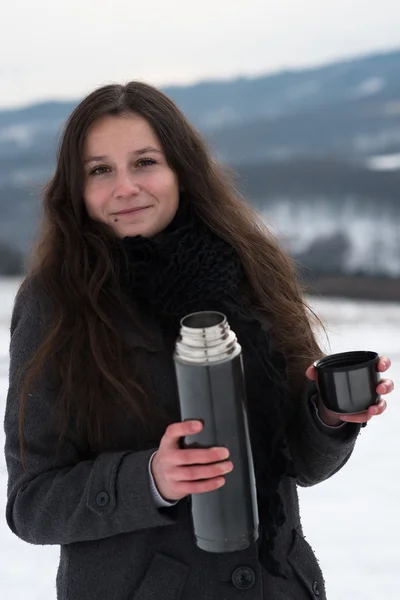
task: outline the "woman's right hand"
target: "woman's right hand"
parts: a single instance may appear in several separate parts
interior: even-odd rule
[[[226,448],[216,447],[205,449],[183,449],[179,447],[179,438],[201,432],[203,426],[200,421],[183,421],[185,422],[174,423],[168,426],[161,440],[159,449],[152,459],[151,469],[155,483],[160,494],[165,500],[176,501],[188,495],[213,491],[223,486],[225,482],[223,475],[234,469],[232,463],[226,460],[229,456],[229,452]]]

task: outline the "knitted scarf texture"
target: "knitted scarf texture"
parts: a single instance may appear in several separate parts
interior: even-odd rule
[[[278,488],[283,477],[295,476],[292,462],[286,445],[285,428],[287,420],[288,392],[284,375],[285,368],[283,356],[272,349],[268,329],[255,318],[243,292],[245,285],[245,273],[236,251],[227,243],[211,231],[194,213],[187,202],[182,200],[174,220],[161,235],[154,238],[145,238],[141,236],[127,237],[120,241],[119,251],[121,270],[121,284],[132,301],[148,313],[161,327],[165,336],[172,340],[177,339],[181,319],[189,313],[206,310],[219,311],[224,313],[242,348],[245,377],[250,436],[255,472],[260,525],[259,556],[261,564],[273,575],[284,577],[280,570],[280,565],[273,555],[275,536],[286,519],[283,505]]]

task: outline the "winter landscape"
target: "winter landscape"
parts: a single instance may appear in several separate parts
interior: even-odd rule
[[[205,137],[216,157],[236,173],[235,184],[274,226],[292,254],[318,276],[337,274],[400,277],[400,248],[398,191],[400,186],[400,99],[400,49],[331,63],[319,67],[284,71],[252,78],[235,78],[184,86],[173,86],[165,89]],[[12,110],[0,110],[0,275],[13,275],[21,272],[20,263],[28,253],[40,214],[40,193],[54,166],[54,152],[65,120],[78,100],[38,103]]]
[[[396,391],[388,397],[388,410],[384,415],[373,420],[360,434],[354,454],[344,469],[330,480],[313,488],[300,490],[301,514],[306,537],[315,550],[325,575],[329,600],[396,600],[400,591],[399,551],[400,525],[398,515],[400,496],[398,460],[400,453],[400,403]],[[370,349],[389,356],[393,363],[389,375],[400,386],[400,304],[391,304],[329,299],[311,299],[312,305],[327,326],[330,344],[322,339],[324,350],[333,352],[355,349]],[[12,535],[4,521],[4,510],[6,498],[6,471],[3,455],[0,459],[0,508],[2,516],[0,523],[0,599],[5,600],[55,600],[55,577],[58,560],[58,548],[29,546]],[[0,280],[0,409],[4,410],[7,389],[9,326],[14,295],[19,283],[17,279]],[[3,446],[4,434],[1,429],[0,439]]]

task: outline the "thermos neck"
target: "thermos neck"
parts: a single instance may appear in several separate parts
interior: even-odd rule
[[[231,329],[224,314],[218,312],[208,311],[204,311],[187,315],[181,321],[180,335],[177,341],[175,351],[175,358],[182,362],[194,364],[209,364],[231,359],[240,354],[241,348],[238,342],[235,334]]]

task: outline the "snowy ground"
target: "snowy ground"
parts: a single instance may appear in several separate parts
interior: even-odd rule
[[[373,420],[359,437],[355,452],[347,466],[330,480],[313,488],[300,490],[302,518],[306,536],[316,552],[325,575],[329,600],[394,600],[400,598],[400,483],[398,462],[400,458],[400,405],[397,392],[388,397],[389,405],[386,414]],[[370,349],[391,357],[393,364],[390,374],[400,387],[400,303],[391,305],[337,300],[319,300],[314,306],[329,328],[331,352],[354,349]],[[1,516],[0,523],[0,599],[5,600],[55,600],[54,582],[58,559],[58,548],[29,546],[12,535]],[[0,409],[3,410],[7,385],[8,359],[8,329],[14,293],[18,282],[0,282]],[[3,456],[0,454],[0,511],[3,516],[6,494],[6,472]],[[0,442],[3,446],[3,433],[1,429]]]

